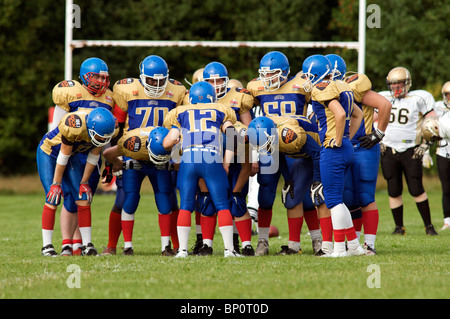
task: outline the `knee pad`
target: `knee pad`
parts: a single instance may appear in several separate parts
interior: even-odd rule
[[[155,200],[157,208],[159,212],[160,213],[164,215],[168,214],[172,211],[172,207],[169,195],[169,193],[157,192],[159,193],[155,193]]]
[[[210,192],[199,192],[197,195],[196,208],[197,212],[198,212],[205,216],[209,217],[213,216],[216,212],[216,209],[209,193]]]
[[[230,211],[233,217],[242,217],[247,211],[246,199],[243,195],[239,194],[233,194],[230,198]]]
[[[125,199],[123,207],[123,210],[128,213],[130,214],[134,214],[137,209],[140,199],[140,194],[138,193],[130,192],[126,192],[125,195]]]

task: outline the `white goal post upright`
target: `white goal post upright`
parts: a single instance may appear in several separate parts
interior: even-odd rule
[[[364,73],[365,69],[365,43],[366,13],[366,0],[359,0],[358,42],[349,42],[325,41],[321,42],[315,41],[168,41],[124,40],[73,40],[73,0],[66,0],[65,47],[65,80],[72,80],[72,58],[73,50],[77,48],[101,46],[136,47],[194,47],[198,46],[209,47],[217,47],[236,48],[240,47],[261,48],[324,48],[333,47],[353,49],[358,51],[358,73]]]

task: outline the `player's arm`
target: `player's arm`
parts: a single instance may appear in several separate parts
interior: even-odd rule
[[[52,130],[56,128],[59,124],[64,115],[68,113],[67,111],[60,107],[61,106],[56,105],[54,109],[53,118],[50,130]]]
[[[163,142],[163,146],[165,150],[170,151],[171,151],[175,144],[177,144],[179,140],[180,136],[180,131],[178,128],[174,127],[172,127],[167,135],[164,139]]]
[[[389,122],[391,112],[392,104],[388,99],[381,95],[376,92],[369,90],[364,96],[362,100],[362,104],[373,108],[377,109],[378,123],[377,127],[381,132],[385,131]]]
[[[336,146],[339,147],[341,146],[345,127],[346,117],[346,113],[344,109],[338,100],[334,99],[330,101],[329,100],[328,107],[333,114],[334,114],[336,131],[335,141],[334,141]]]
[[[102,148],[101,147],[97,147],[90,150],[87,157],[86,163],[83,174],[80,184],[79,191],[79,196],[78,200],[82,201],[86,201],[90,204],[92,202],[93,194],[91,189],[89,185],[89,179],[92,173],[96,167],[99,161]],[[83,199],[83,195],[86,195],[85,199]]]
[[[67,164],[72,152],[73,146],[73,144],[69,142],[63,137],[62,136],[62,141],[60,151],[57,158],[56,164],[53,181],[53,184],[61,184],[64,172]]]
[[[117,145],[116,145],[104,150],[103,154],[106,160],[113,164],[113,171],[116,172],[121,170],[123,165],[123,161],[119,158],[122,154],[121,154]]]

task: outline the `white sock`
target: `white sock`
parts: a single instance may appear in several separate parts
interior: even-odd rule
[[[180,251],[184,250],[187,251],[188,249],[188,243],[189,235],[191,227],[189,226],[177,226],[177,231],[179,242],[179,249]]]
[[[166,247],[170,244],[170,236],[161,236],[161,251],[164,251]]]
[[[223,226],[219,227],[224,243],[224,248],[227,250],[232,251],[234,250],[233,239],[233,226],[231,225],[227,226]]]
[[[263,239],[268,240],[269,236],[269,233],[270,227],[258,227],[258,239]]]
[[[288,241],[288,247],[293,250],[298,251],[300,251],[301,247],[301,243],[299,242],[292,241]]]
[[[81,234],[83,246],[85,246],[89,243],[91,243],[91,227],[79,227],[80,232]]]
[[[209,247],[212,247],[213,245],[213,240],[209,239],[203,239],[203,244],[205,244]]]
[[[375,248],[375,241],[376,235],[370,234],[365,234],[364,237],[364,241],[367,245],[373,249]]]
[[[50,230],[42,229],[43,247],[48,246],[46,245],[52,244],[52,237],[54,230]]]
[[[351,215],[347,207],[342,203],[337,205],[330,209],[333,227],[333,229],[347,229],[353,227],[353,223],[351,217]]]

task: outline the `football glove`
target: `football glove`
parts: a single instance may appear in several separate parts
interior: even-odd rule
[[[105,167],[102,173],[102,183],[104,184],[108,184],[112,182],[113,178],[113,164],[107,161],[105,161]]]
[[[82,200],[85,194],[86,199],[90,204],[92,201],[93,196],[92,191],[89,185],[90,184],[86,182],[82,182],[81,184],[80,182],[79,195],[79,199]]]
[[[311,186],[311,199],[314,205],[315,206],[319,206],[326,201],[324,199],[323,189],[323,185],[322,183],[318,181],[314,181]]]
[[[328,146],[328,147],[333,148],[341,147],[342,146],[337,144],[335,139],[333,138],[329,141]]]
[[[414,159],[422,159],[425,153],[425,152],[429,150],[430,146],[428,143],[425,142],[419,145],[420,146],[415,147],[413,156],[411,157]]]
[[[49,204],[54,205],[56,206],[60,204],[62,192],[61,183],[54,183],[52,184],[51,184],[49,192],[47,193],[46,200]]]
[[[289,193],[292,200],[294,197],[294,188],[293,181],[286,181],[281,191],[281,199],[283,204],[285,204],[287,195]]]
[[[230,200],[230,211],[233,217],[241,217],[247,212],[246,199],[241,193],[242,192],[233,192],[231,197]]]
[[[372,133],[366,135],[359,138],[360,146],[369,149],[371,148],[382,140],[385,135],[385,133],[381,131],[376,128],[376,129],[372,131]]]
[[[422,166],[425,168],[430,169],[433,165],[434,163],[429,151],[426,151],[422,159]]]

